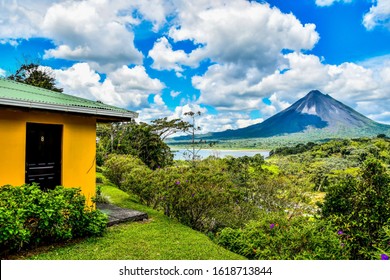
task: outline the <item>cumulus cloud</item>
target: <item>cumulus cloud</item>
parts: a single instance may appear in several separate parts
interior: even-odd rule
[[[16,46],[19,39],[28,39],[34,37],[44,37],[54,41],[56,47],[46,51],[45,58],[60,58],[82,62],[87,61],[94,64],[94,68],[104,71],[112,70],[125,64],[142,64],[143,55],[134,45],[134,38],[133,27],[144,21],[151,21],[154,31],[158,31],[167,22],[167,15],[173,12],[174,8],[171,1],[157,0],[133,0],[129,1],[115,0],[83,0],[79,1],[53,0],[32,1],[21,0],[17,1],[0,1],[0,33],[1,43],[8,43]]]
[[[390,2],[387,0],[376,0],[376,5],[373,5],[370,9],[368,13],[364,15],[363,22],[364,26],[369,30],[373,29],[377,26],[383,26],[388,29],[390,30]]]
[[[88,63],[78,63],[65,70],[54,70],[60,87],[64,88],[64,92],[92,100],[98,100],[108,104],[133,109],[145,106],[148,106],[148,95],[159,93],[165,86],[157,79],[153,79],[148,76],[143,66],[136,66],[132,68],[125,66],[119,68],[112,72],[108,73],[106,78],[102,82],[100,76],[96,71],[92,69]]]
[[[216,64],[209,67],[208,71],[202,76],[197,76],[193,77],[192,82],[193,86],[201,91],[199,102],[213,106],[220,110],[245,110],[256,109],[262,101],[261,99],[262,95],[257,91],[255,92],[250,89],[253,83],[257,83],[261,79],[262,75],[258,69],[254,67],[250,68],[240,67],[234,64]],[[243,72],[246,76],[241,76]]]
[[[4,69],[0,68],[0,77],[5,77],[6,75],[6,71]]]
[[[273,93],[269,98],[269,100],[271,104],[267,104],[260,107],[260,110],[264,118],[266,118],[270,117],[279,112],[285,109],[291,105],[291,103],[281,100],[279,96],[275,93]]]
[[[191,111],[194,112],[201,112],[201,115],[196,117],[196,126],[198,126],[202,129],[197,132],[203,134],[210,132],[223,131],[229,129],[236,129],[248,126],[257,123],[264,121],[262,118],[252,119],[250,118],[249,114],[237,112],[221,112],[217,114],[210,114],[206,108],[199,105],[195,103],[189,103],[184,105],[176,107],[175,110],[171,116],[171,118],[178,118],[182,119],[191,123],[193,121],[184,114]]]
[[[303,24],[292,14],[283,14],[278,8],[271,8],[268,4],[242,0],[202,0],[194,1],[174,0],[170,1],[162,0],[85,0],[75,1],[49,0],[35,1],[19,0],[15,1],[0,1],[0,44],[10,44],[16,46],[20,40],[35,37],[45,37],[54,42],[55,48],[46,51],[45,58],[60,58],[76,61],[72,67],[55,71],[59,85],[68,93],[139,111],[141,119],[146,121],[165,116],[182,117],[187,110],[201,111],[200,125],[204,128],[204,132],[238,128],[259,122],[285,108],[312,89],[319,89],[378,121],[389,122],[390,57],[359,63],[345,63],[338,65],[326,65],[317,56],[301,54],[302,50],[311,50],[320,39],[314,24]],[[135,47],[133,27],[146,21],[150,23],[154,32],[165,30],[164,35],[157,40],[148,54],[152,61],[151,67],[157,70],[175,71],[178,76],[185,75],[187,67],[197,68],[206,60],[201,72],[191,78],[192,86],[200,91],[200,98],[188,97],[182,100],[181,105],[172,113],[165,102],[170,98],[182,97],[186,94],[171,89],[161,96],[165,86],[160,80],[149,77],[143,63],[143,54]],[[365,16],[363,22],[367,29],[383,26],[389,28],[390,7],[387,0],[377,0]],[[337,2],[349,3],[353,0],[316,0],[317,6],[329,6]],[[248,113],[252,110],[260,110],[263,118],[252,120]],[[213,106],[218,110],[218,114],[210,114],[204,106]],[[184,40],[187,47],[192,41],[192,50],[178,48]],[[262,102],[265,97],[269,99],[272,104]],[[284,56],[284,50],[291,50]],[[0,69],[0,76],[6,72]]]
[[[167,106],[161,95],[155,95],[153,98],[153,103],[148,106],[148,107],[140,109],[137,111],[139,114],[139,118],[136,120],[139,122],[144,122],[149,123],[153,120],[166,117],[170,119],[173,119],[172,113]]]
[[[273,73],[278,66],[284,63],[282,51],[286,49],[296,51],[313,48],[320,38],[313,24],[302,24],[293,14],[283,14],[278,8],[271,8],[268,4],[245,1],[198,1],[189,3],[188,1],[179,1],[176,24],[171,27],[168,33],[169,38],[174,43],[181,41],[193,41],[194,49],[187,54],[182,50],[174,50],[166,37],[160,39],[148,54],[153,60],[153,68],[160,70],[173,70],[178,72],[183,71],[183,66],[195,67],[206,58],[210,60],[211,64],[203,75],[193,76],[192,81],[193,86],[201,92],[199,103],[215,106],[219,110],[251,110],[259,107],[265,95],[251,89],[266,76]]]
[[[9,42],[14,43],[16,38],[20,38],[27,39],[40,34],[40,27],[43,21],[44,15],[46,10],[49,5],[56,1],[45,0],[37,1],[20,0],[18,1],[0,1],[0,38],[6,39],[10,39]]]
[[[169,30],[169,35],[175,42],[189,40],[198,46],[189,55],[194,61],[207,57],[218,63],[227,63],[244,64],[249,67],[256,67],[260,69],[266,69],[274,67],[280,56],[280,51],[284,49],[299,50],[313,48],[320,38],[313,23],[302,25],[293,14],[283,14],[278,8],[272,8],[267,4],[239,0],[241,1],[200,1],[195,3],[182,3],[177,18],[178,23]]]
[[[183,70],[182,65],[185,65],[193,67],[197,67],[200,60],[204,58],[202,51],[196,50],[191,55],[186,53],[182,50],[173,50],[171,45],[166,37],[161,37],[163,38],[158,39],[151,50],[150,50],[148,55],[153,59],[153,63],[151,67],[158,70],[173,70],[177,72],[182,72]]]
[[[43,22],[42,29],[45,35],[56,42],[57,48],[46,51],[45,58],[50,58],[52,57],[78,61],[87,61],[96,63],[99,67],[110,67],[114,68],[119,65],[128,64],[138,64],[142,63],[142,54],[134,47],[134,34],[126,28],[126,24],[135,23],[134,19],[126,15],[118,16],[117,13],[120,6],[116,6],[114,2],[112,7],[108,8],[108,2],[104,1],[75,1],[55,4],[48,9]]]

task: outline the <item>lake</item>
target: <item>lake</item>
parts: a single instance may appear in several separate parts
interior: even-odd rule
[[[203,149],[198,152],[198,156],[200,156],[202,160],[203,159],[207,158],[209,156],[215,156],[221,158],[228,156],[236,157],[249,156],[253,156],[256,154],[261,154],[266,159],[269,155],[269,151],[259,150],[227,150],[207,149]],[[177,160],[182,160],[186,159],[183,154],[186,150],[187,149],[180,149],[178,150],[173,150],[171,151],[175,154],[174,159]]]

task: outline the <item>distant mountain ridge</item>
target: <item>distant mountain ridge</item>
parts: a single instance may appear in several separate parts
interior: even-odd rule
[[[390,126],[378,123],[370,119],[328,95],[326,95],[317,90],[312,90],[304,97],[297,101],[289,107],[260,123],[234,130],[228,130],[221,132],[210,133],[201,138],[216,139],[230,139],[257,138],[277,136],[317,129],[335,134],[348,132],[357,137],[363,136],[363,133],[379,134],[390,130]]]

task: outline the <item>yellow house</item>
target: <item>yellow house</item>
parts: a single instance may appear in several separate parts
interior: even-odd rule
[[[96,122],[124,122],[129,121],[137,117],[137,113],[131,111],[69,95],[52,91],[0,78],[0,186],[7,185],[19,186],[25,184],[38,183],[42,188],[49,189],[59,185],[67,187],[80,187],[88,202],[95,195],[96,169]]]

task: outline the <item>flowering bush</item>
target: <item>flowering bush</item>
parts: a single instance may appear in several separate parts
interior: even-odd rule
[[[361,178],[347,178],[328,188],[324,202],[321,206],[323,217],[333,221],[343,232],[342,236],[352,259],[365,259],[378,258],[372,256],[377,253],[377,248],[381,242],[381,235],[383,235],[384,228],[390,224],[390,176],[387,174],[386,169],[378,160],[370,159],[365,161],[361,170]]]
[[[337,233],[329,223],[319,220],[311,220],[305,217],[300,216],[289,218],[285,213],[264,213],[263,217],[255,221],[251,222],[241,229],[224,228],[218,235],[216,239],[217,243],[232,251],[251,259],[287,260],[296,259],[311,259],[315,260],[336,259],[347,259],[347,253]]]

